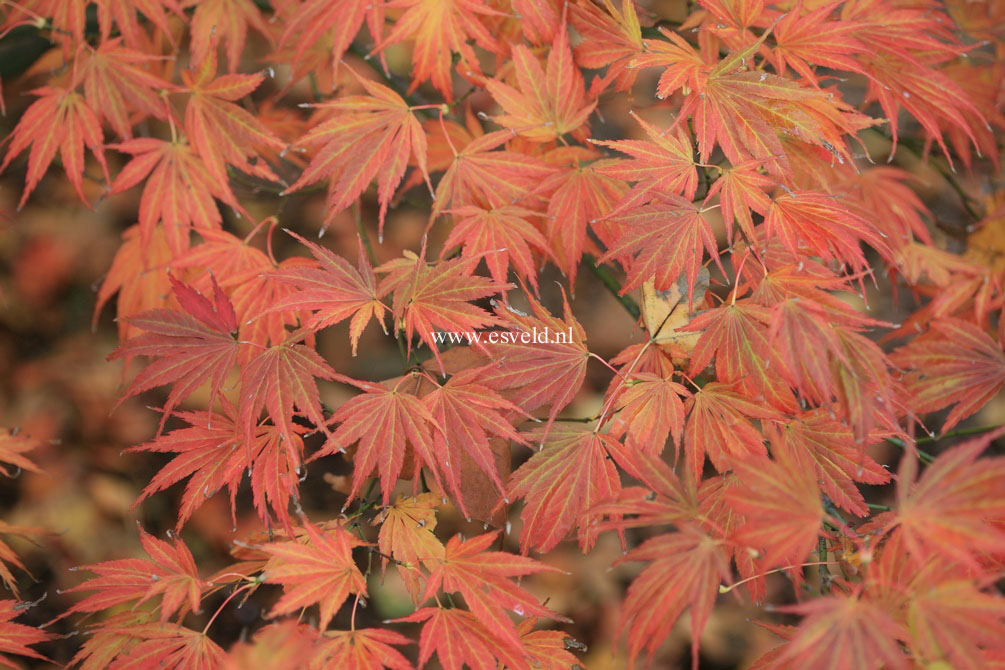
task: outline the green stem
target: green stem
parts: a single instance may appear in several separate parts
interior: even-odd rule
[[[921,449],[916,449],[920,461],[927,463],[931,463],[936,459],[933,455]],[[887,442],[906,450],[906,445],[904,441],[897,438],[886,438]]]
[[[916,441],[918,444],[935,442],[947,438],[976,435],[986,433],[1001,428],[1003,425],[990,425],[986,426],[971,427],[954,430],[938,436],[925,436],[917,439]]]
[[[619,302],[626,311],[636,320],[640,318],[641,312],[638,304],[629,296],[621,294],[622,287],[621,283],[617,280],[606,266],[601,265],[597,265],[596,260],[589,254],[584,254],[583,259],[595,276],[603,283],[605,287]]]
[[[830,589],[831,575],[830,571],[826,564],[828,554],[826,546],[826,542],[824,538],[820,536],[818,547],[818,559],[820,563],[819,569],[820,573],[820,590],[822,594],[829,593]]]

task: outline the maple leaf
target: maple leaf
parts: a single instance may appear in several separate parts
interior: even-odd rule
[[[513,131],[502,130],[471,138],[468,134],[468,141],[458,148],[452,142],[448,145],[453,157],[447,164],[445,172],[436,186],[431,214],[434,218],[448,209],[460,209],[467,206],[479,206],[491,209],[508,206],[532,193],[544,179],[554,172],[555,168],[535,157],[522,152],[496,149],[516,136]]]
[[[478,70],[478,58],[468,41],[472,40],[481,47],[491,52],[498,51],[495,38],[478,16],[501,14],[480,0],[397,0],[393,5],[406,8],[388,34],[377,46],[375,50],[383,50],[388,46],[407,40],[415,40],[411,58],[413,73],[408,93],[412,92],[423,82],[429,80],[448,102],[453,102],[453,88],[451,77],[453,53],[459,53],[466,68]]]
[[[269,28],[258,7],[253,0],[199,0],[191,19],[190,30],[193,62],[202,63],[214,56],[218,44],[226,43],[225,53],[227,57],[230,73],[235,72],[240,63],[249,27],[253,28],[267,39],[271,39]]]
[[[205,632],[195,631],[180,625],[162,622],[157,624],[134,625],[121,630],[132,638],[139,639],[139,642],[117,657],[114,666],[115,670],[218,670],[226,656],[223,649],[207,636]]]
[[[526,445],[525,438],[512,427],[504,414],[523,415],[522,409],[478,381],[485,369],[469,368],[454,375],[445,383],[424,396],[423,401],[439,430],[433,431],[433,449],[437,456],[436,460],[442,467],[444,481],[453,493],[463,513],[468,516],[462,493],[461,465],[464,455],[470,457],[502,494],[505,490],[498,473],[494,453],[490,443],[491,436]]]
[[[435,493],[425,493],[415,496],[399,496],[393,505],[385,507],[372,524],[380,526],[378,537],[378,548],[383,555],[394,557],[400,574],[413,600],[417,601],[422,592],[420,581],[424,577],[419,570],[420,563],[431,571],[444,555],[444,546],[433,533],[436,526],[436,509],[439,499]],[[381,563],[386,571],[387,559],[383,558]]]
[[[574,48],[575,61],[582,67],[592,69],[608,68],[606,79],[613,79],[617,91],[629,90],[635,82],[638,70],[630,66],[635,57],[643,51],[644,47],[639,20],[632,0],[622,0],[620,12],[610,0],[604,0],[604,11],[593,3],[569,5],[569,19],[571,24],[584,39]]]
[[[237,329],[236,315],[229,300],[214,280],[214,297],[213,302],[174,278],[170,277],[176,298],[184,311],[160,309],[129,317],[131,324],[146,332],[128,340],[109,355],[109,359],[138,355],[157,358],[137,375],[119,402],[154,387],[171,383],[172,389],[162,410],[161,429],[174,407],[208,381],[210,388],[210,405],[215,400],[226,377],[235,365],[239,343],[232,335]]]
[[[296,290],[268,307],[264,313],[280,311],[315,311],[303,326],[316,332],[351,317],[349,332],[353,357],[357,352],[358,338],[373,317],[384,328],[385,305],[380,301],[385,292],[379,291],[373,270],[367,259],[360,240],[358,258],[358,270],[352,267],[345,259],[322,247],[299,236],[291,231],[287,231],[309,250],[317,262],[317,266],[300,266],[282,270],[272,275],[273,280],[293,286]]]
[[[631,487],[623,488],[617,498],[594,506],[590,510],[594,520],[600,521],[601,515],[611,517],[609,521],[596,523],[586,528],[587,533],[612,529],[621,530],[631,528],[672,524],[676,525],[698,518],[698,502],[695,489],[689,482],[682,482],[668,464],[658,456],[645,452],[636,452],[626,448],[619,451],[611,450],[611,455],[628,474],[643,483],[645,487]],[[633,518],[623,518],[627,515]]]
[[[470,302],[495,295],[512,287],[508,284],[500,284],[489,278],[472,275],[481,258],[456,258],[432,264],[425,262],[424,253],[418,257],[406,258],[410,262],[400,274],[392,272],[394,262],[380,266],[375,271],[389,274],[381,283],[380,291],[393,290],[392,305],[396,331],[405,333],[408,353],[415,335],[431,349],[443,369],[436,335],[437,331],[474,331],[499,322],[492,315]]]
[[[791,412],[796,409],[795,399],[785,380],[793,377],[768,339],[769,314],[764,308],[745,302],[733,302],[697,315],[690,323],[678,330],[687,331],[703,331],[692,353],[690,375],[694,376],[701,371],[714,359],[717,380],[727,384],[736,383],[742,392],[755,401],[763,400],[774,409]]]
[[[20,666],[4,654],[14,654],[50,663],[54,662],[30,648],[30,646],[52,639],[52,635],[38,628],[13,622],[14,618],[18,617],[26,609],[25,605],[14,600],[2,600],[0,604],[0,665],[17,670]]]
[[[622,233],[598,262],[604,262],[615,257],[628,267],[628,277],[621,290],[622,294],[640,286],[648,279],[654,278],[656,290],[667,291],[682,273],[686,275],[688,284],[688,303],[691,304],[698,275],[703,265],[703,248],[721,266],[714,234],[700,207],[680,197],[659,194],[652,204],[635,208],[623,214],[610,216],[608,222],[621,227]]]
[[[846,668],[904,670],[911,667],[898,641],[908,639],[907,630],[879,605],[856,594],[816,598],[799,604],[776,608],[781,611],[806,615],[792,639],[784,645],[784,651],[776,658],[779,665],[789,662],[798,663],[800,667],[819,668],[823,670],[838,670]]]
[[[866,270],[869,266],[859,245],[860,240],[866,242],[886,258],[891,258],[892,251],[882,235],[871,224],[838,204],[832,196],[812,191],[798,191],[776,197],[765,218],[766,233],[769,238],[776,235],[793,255],[805,254],[805,250],[826,260],[836,260],[847,264],[857,271]]]
[[[650,191],[671,195],[680,195],[687,201],[693,200],[697,189],[698,175],[693,156],[692,142],[685,129],[678,127],[672,134],[667,130],[662,131],[632,112],[632,116],[644,131],[648,140],[592,141],[598,145],[607,146],[631,157],[600,168],[601,174],[636,183],[627,196],[619,202],[610,215],[614,215],[634,208],[648,201]]]
[[[203,588],[207,585],[199,577],[193,556],[183,541],[175,536],[173,545],[154,537],[139,527],[140,539],[149,559],[127,558],[82,566],[78,568],[98,575],[64,591],[68,593],[95,591],[60,614],[54,621],[78,612],[87,613],[99,612],[124,603],[134,602],[139,605],[158,595],[162,596],[159,605],[161,623],[165,622],[177,612],[181,617],[189,611],[198,612]]]
[[[689,610],[691,619],[691,646],[692,668],[697,670],[699,661],[699,641],[712,610],[720,583],[732,581],[728,557],[721,542],[691,527],[686,527],[680,532],[661,535],[647,540],[616,562],[647,561],[651,562],[633,581],[628,590],[618,628],[618,636],[628,630],[628,666],[632,667],[643,648],[647,650],[650,662],[656,650],[669,634],[673,626],[685,610]]]
[[[355,0],[334,3],[329,0],[309,0],[298,7],[287,22],[278,42],[279,48],[295,45],[293,59],[294,63],[302,62],[307,51],[317,45],[323,45],[331,51],[332,68],[337,78],[339,63],[365,22],[373,39],[381,39],[384,23],[384,5],[366,0]]]
[[[696,481],[701,478],[706,454],[718,472],[723,473],[731,469],[736,461],[767,455],[762,434],[750,423],[749,419],[759,419],[763,421],[782,421],[786,417],[781,412],[754,401],[738,391],[736,385],[709,382],[687,399],[685,405],[689,413],[684,432],[684,446],[689,470]]]
[[[363,384],[364,393],[352,397],[337,409],[330,421],[340,423],[323,448],[312,456],[312,460],[345,449],[354,443],[359,442],[354,458],[353,479],[349,499],[354,498],[362,489],[362,485],[374,470],[378,470],[383,496],[383,505],[387,505],[404,463],[407,444],[411,445],[414,459],[431,469],[438,481],[442,464],[437,460],[431,429],[441,430],[436,419],[424,403],[414,395],[400,390],[400,382],[392,388],[378,383]]]
[[[153,493],[163,490],[189,477],[179,509],[176,530],[180,530],[195,510],[203,504],[211,494],[226,486],[229,490],[232,508],[236,518],[236,498],[238,486],[248,464],[245,451],[238,449],[238,441],[231,410],[226,416],[210,412],[180,412],[175,415],[190,425],[159,436],[154,441],[131,447],[126,451],[178,454],[153,476],[134,503],[134,508]]]
[[[522,652],[518,653],[505,645],[500,645],[496,636],[476,617],[469,612],[456,608],[428,607],[417,610],[414,614],[394,620],[398,622],[425,622],[419,639],[419,668],[425,667],[435,651],[440,664],[444,670],[462,670],[465,666],[472,670],[497,670],[499,660],[510,670],[530,670],[529,666]]]
[[[912,398],[912,406],[919,412],[930,412],[956,405],[950,412],[943,426],[943,432],[948,431],[963,419],[975,413],[995,396],[1005,384],[1005,356],[1002,346],[979,327],[957,318],[945,318],[930,322],[928,331],[892,353],[890,358],[893,363],[909,370],[904,382]]]
[[[486,81],[487,90],[503,109],[504,113],[494,118],[498,123],[535,142],[548,142],[569,133],[581,140],[589,135],[589,128],[582,128],[598,102],[588,96],[581,71],[574,65],[564,19],[549,50],[546,67],[542,68],[540,62],[526,46],[519,44],[513,46],[512,51],[517,88],[498,80],[492,79]]]
[[[932,215],[909,183],[917,184],[916,178],[908,172],[889,166],[875,166],[846,179],[840,190],[850,196],[843,203],[859,216],[874,223],[878,230],[885,234],[898,257],[903,253],[897,248],[904,244],[913,244],[914,237],[924,243],[920,247],[938,254],[939,250],[933,247],[930,233],[924,219]],[[960,257],[951,255],[958,262]]]
[[[16,552],[4,541],[0,539],[0,578],[5,586],[16,597],[20,597],[16,579],[8,564],[17,568],[32,576]],[[33,536],[41,536],[48,535],[50,531],[37,527],[12,525],[0,520],[0,535],[13,535],[25,538]],[[0,435],[0,444],[4,440]]]
[[[719,195],[722,214],[727,230],[727,238],[733,241],[733,226],[735,221],[749,242],[755,242],[758,238],[755,232],[751,211],[755,211],[763,216],[769,211],[772,201],[764,191],[774,186],[774,180],[758,172],[757,168],[762,165],[762,161],[754,159],[733,166],[723,171],[719,179],[713,182],[707,193],[706,200],[717,194]]]
[[[686,388],[670,379],[650,373],[636,373],[627,382],[627,388],[618,395],[615,406],[620,412],[618,420],[626,423],[625,429],[631,442],[643,451],[658,454],[662,452],[667,439],[672,433],[675,445],[679,446],[684,423],[684,408],[681,398],[687,398],[691,395]]]
[[[1005,476],[1005,458],[976,459],[991,441],[1002,435],[1005,430],[999,429],[955,446],[939,455],[924,471],[916,482],[917,458],[911,448],[902,460],[898,476],[896,511],[876,517],[875,523],[902,536],[912,559],[919,564],[930,556],[944,556],[965,565],[976,566],[978,556],[985,551],[1001,551],[1005,546],[1005,531],[995,522],[1005,518],[1005,501],[1000,484]]]
[[[526,557],[503,552],[486,551],[498,537],[498,531],[484,534],[469,540],[462,540],[457,534],[448,541],[442,561],[430,575],[422,600],[427,600],[442,588],[446,592],[460,592],[469,608],[479,621],[489,628],[497,639],[515,651],[522,650],[519,636],[507,612],[515,612],[521,616],[534,616],[564,619],[542,605],[530,594],[507,579],[557,569]]]
[[[594,506],[615,497],[621,491],[620,478],[610,454],[620,450],[613,437],[576,424],[560,424],[550,429],[540,428],[527,434],[527,438],[545,445],[511,475],[508,492],[511,498],[525,500],[521,516],[523,523],[520,535],[521,549],[526,554],[532,547],[542,553],[550,551],[579,523],[580,517]],[[580,543],[584,550],[589,548],[589,536],[580,532]]]
[[[294,425],[292,440],[279,426],[264,424],[258,426],[253,435],[247,458],[251,468],[250,474],[254,505],[262,520],[269,524],[267,506],[271,508],[286,529],[292,524],[288,511],[291,499],[299,500],[298,490],[303,471],[302,467],[304,446],[301,434],[307,430]]]
[[[494,370],[487,371],[484,383],[490,387],[504,389],[520,389],[513,399],[524,411],[531,412],[546,405],[550,405],[546,431],[551,427],[561,410],[573,400],[583,383],[590,354],[585,343],[585,331],[573,315],[567,299],[563,292],[563,319],[551,315],[534,297],[528,296],[533,315],[500,305],[496,305],[496,313],[502,322],[514,335],[510,342],[491,345],[491,357],[498,362]],[[555,336],[546,343],[528,343],[535,332],[548,332]],[[560,343],[557,334],[566,335]]]
[[[258,345],[262,348],[283,343],[290,337],[286,326],[297,326],[308,317],[307,313],[293,310],[275,310],[271,308],[285,300],[296,291],[295,286],[276,280],[281,273],[293,272],[309,263],[306,259],[296,257],[285,259],[277,264],[264,253],[251,245],[251,239],[270,218],[259,223],[243,240],[223,230],[199,230],[204,242],[189,248],[183,255],[170,260],[171,269],[196,268],[205,272],[192,278],[193,285],[209,288],[212,278],[216,278],[229,295],[238,318],[238,336],[241,341]],[[256,353],[255,347],[244,347],[239,352],[239,364],[245,366]]]
[[[304,543],[294,540],[263,545],[259,548],[270,556],[264,570],[269,583],[283,584],[284,594],[271,609],[269,617],[291,613],[316,603],[320,606],[319,630],[325,630],[350,593],[365,595],[367,591],[365,578],[352,560],[352,548],[366,545],[339,526],[324,531],[304,519],[302,525],[308,542]]]
[[[647,52],[631,61],[637,67],[668,66],[661,77],[657,89],[657,97],[664,98],[680,88],[686,96],[677,119],[692,118],[702,162],[706,162],[717,143],[733,166],[751,158],[763,161],[768,170],[776,175],[790,173],[791,167],[781,139],[787,137],[823,148],[841,164],[852,159],[843,136],[874,124],[874,120],[859,114],[831,93],[802,86],[795,81],[763,71],[745,71],[771,30],[766,31],[753,43],[732,53],[717,64],[706,64],[690,45],[679,36],[661,28],[660,33],[671,41],[649,40]]]
[[[532,254],[531,247],[549,257],[552,253],[547,241],[530,219],[540,217],[539,213],[514,205],[488,209],[473,206],[467,206],[447,211],[455,218],[455,224],[444,244],[444,253],[458,245],[462,246],[462,258],[484,258],[493,279],[498,283],[505,284],[510,266],[537,291],[537,272]]]
[[[878,101],[888,121],[893,142],[891,156],[896,152],[899,132],[899,113],[901,106],[918,121],[929,137],[934,138],[952,164],[952,159],[939,126],[940,122],[958,129],[975,145],[979,146],[971,126],[987,123],[972,99],[963,92],[958,84],[937,68],[939,63],[958,58],[966,49],[948,28],[947,17],[939,11],[929,11],[910,6],[898,7],[896,11],[884,11],[882,20],[877,20],[873,2],[860,2],[842,7],[841,20],[860,23],[854,36],[869,48],[869,52],[856,56],[866,72],[868,85],[866,101]]]
[[[141,49],[148,45],[149,39],[141,19],[140,15],[159,29],[174,46],[174,41],[166,9],[181,17],[183,10],[175,0],[97,0],[96,5],[102,45],[109,43],[113,28],[117,27],[126,45],[135,49]]]
[[[763,568],[798,566],[816,545],[824,513],[814,468],[807,463],[808,456],[799,453],[783,452],[773,461],[763,458],[735,462],[733,468],[738,477],[738,484],[725,492],[726,502],[744,516],[747,522],[737,529],[733,538],[735,542],[752,547],[763,552]]]
[[[238,211],[242,210],[228,183],[215,177],[189,144],[181,141],[166,141],[150,138],[137,138],[109,146],[134,157],[115,178],[110,187],[111,194],[121,193],[142,182],[144,186],[140,201],[139,218],[140,236],[143,244],[150,244],[158,222],[163,223],[163,230],[172,252],[177,255],[189,247],[189,229],[215,229],[221,226],[222,218],[214,200],[215,197]]]
[[[199,507],[224,487],[228,488],[233,522],[237,523],[236,496],[245,471],[249,471],[254,505],[263,521],[268,519],[267,510],[269,503],[284,525],[289,524],[288,508],[291,497],[295,497],[299,481],[298,471],[303,459],[303,441],[299,434],[293,434],[293,441],[290,445],[276,426],[265,424],[256,426],[249,441],[242,426],[236,420],[237,412],[230,403],[223,401],[224,413],[206,412],[182,412],[175,415],[190,424],[160,436],[153,441],[132,447],[128,451],[176,454],[151,480],[134,503],[134,507],[153,494],[188,478],[178,511],[177,531],[181,529]]]
[[[381,629],[366,628],[347,631],[325,631],[325,638],[314,658],[324,658],[318,668],[345,668],[356,670],[412,670],[412,665],[393,645],[408,645],[414,642],[397,632]]]
[[[129,115],[137,113],[166,120],[168,108],[163,94],[175,90],[173,85],[142,68],[144,64],[158,60],[158,58],[121,45],[122,40],[117,38],[103,42],[95,49],[83,47],[78,54],[78,69],[75,74],[75,81],[83,85],[84,95],[88,105],[101,118],[105,119],[116,134],[125,139],[132,138],[132,122]]]
[[[31,193],[38,184],[58,152],[69,182],[83,201],[88,202],[83,192],[84,152],[85,145],[101,166],[106,178],[110,180],[103,152],[103,138],[99,118],[89,106],[82,95],[73,90],[52,86],[47,86],[30,91],[32,95],[40,96],[24,111],[10,136],[10,145],[0,166],[0,171],[6,169],[15,158],[30,146],[25,185],[18,207],[23,207]]]
[[[885,469],[871,458],[860,453],[851,429],[829,416],[825,410],[817,409],[805,413],[783,427],[775,428],[769,424],[768,429],[769,440],[773,450],[788,449],[808,454],[812,460],[823,491],[836,505],[861,517],[868,516],[869,510],[864,499],[854,482],[859,482],[871,485],[881,485],[890,481],[890,475]]]
[[[564,670],[573,668],[579,663],[579,659],[568,650],[574,647],[585,652],[586,647],[562,631],[548,630],[533,630],[536,619],[528,618],[520,622],[517,627],[521,641],[528,655],[532,667],[542,670]]]
[[[812,65],[864,74],[864,67],[852,55],[869,52],[869,48],[855,37],[863,26],[855,21],[828,20],[839,3],[829,3],[804,12],[802,7],[782,16],[774,26],[772,35],[775,45],[767,51],[767,55],[774,65],[778,75],[785,75],[787,67],[790,67],[815,86],[820,86]]]
[[[129,323],[128,317],[165,306],[165,296],[172,292],[168,273],[156,271],[170,264],[172,253],[163,230],[160,226],[155,227],[150,240],[144,245],[139,225],[132,225],[122,232],[122,242],[119,247],[97,294],[91,327],[96,329],[98,318],[103,307],[117,291],[116,310],[119,341],[125,341],[138,334],[139,329]]]
[[[794,297],[779,302],[772,308],[771,323],[769,329],[769,339],[779,352],[781,357],[792,376],[788,383],[806,400],[818,405],[826,404],[836,393],[831,361],[845,359],[842,343],[838,335],[838,329],[832,323],[833,315],[824,306],[801,297]]]
[[[698,272],[697,281],[693,288],[695,295],[690,302],[685,298],[689,286],[686,275],[681,274],[670,288],[659,292],[655,287],[655,279],[649,279],[642,285],[642,322],[652,343],[658,345],[650,350],[648,344],[636,345],[634,353],[632,348],[627,348],[617,357],[616,362],[629,363],[639,357],[636,370],[668,377],[675,371],[673,359],[688,358],[699,337],[697,333],[679,331],[683,326],[689,323],[704,304],[710,285],[710,274],[705,267]]]
[[[326,670],[331,667],[321,661],[336,657],[334,653],[330,656],[322,656],[321,647],[324,643],[317,630],[308,624],[287,619],[263,627],[255,631],[252,642],[240,641],[230,648],[221,670],[300,670],[308,666]],[[347,665],[351,668],[366,668],[371,667],[364,664],[359,666]],[[341,632],[331,631],[329,635],[339,636]],[[334,651],[338,650],[338,645],[333,641],[332,646]]]
[[[185,110],[185,129],[190,142],[205,162],[206,167],[218,183],[226,183],[228,178],[226,163],[250,175],[272,181],[278,181],[278,177],[261,161],[254,147],[268,147],[281,151],[286,145],[268,130],[260,120],[235,102],[250,95],[267,78],[263,71],[253,75],[230,74],[217,77],[216,51],[212,49],[196,70],[182,70],[182,82],[191,94]]]
[[[405,173],[410,155],[414,157],[427,183],[429,179],[426,164],[427,138],[421,125],[404,99],[387,86],[361,78],[357,78],[368,95],[356,95],[316,104],[315,108],[330,111],[331,117],[315,126],[296,142],[296,146],[318,150],[300,177],[282,193],[287,194],[326,178],[329,182],[325,226],[359,197],[374,178],[378,181],[379,233],[382,239],[384,218],[392,196]]]
[[[263,350],[243,368],[241,378],[241,396],[238,411],[238,422],[244,429],[246,439],[250,439],[259,420],[262,409],[265,409],[287,444],[293,445],[298,429],[292,420],[297,410],[318,429],[327,434],[328,430],[322,407],[316,379],[350,381],[345,377],[336,373],[316,351],[302,344],[286,343]],[[299,467],[299,459],[294,457],[294,461]]]
[[[541,181],[534,194],[547,200],[547,217],[545,221],[545,231],[551,247],[551,254],[567,277],[570,287],[574,287],[582,255],[586,251],[593,253],[593,244],[588,235],[588,227],[605,243],[610,239],[609,225],[604,219],[615,207],[627,190],[626,184],[602,172],[611,159],[603,159],[599,153],[585,147],[561,147],[546,153],[546,159],[559,165],[559,170]]]
[[[1004,612],[1001,598],[979,591],[971,581],[963,579],[952,579],[921,591],[911,598],[907,614],[907,623],[911,638],[911,645],[918,656],[934,664],[941,660],[951,663],[953,667],[981,669],[992,667],[985,658],[984,650],[1000,650],[1005,627],[1002,623]]]
[[[43,444],[38,440],[20,433],[18,430],[2,429],[0,433],[0,462],[13,466],[17,469],[12,471],[0,464],[0,474],[8,478],[14,478],[23,470],[40,474],[44,472],[36,464],[24,455],[25,453],[39,448]]]

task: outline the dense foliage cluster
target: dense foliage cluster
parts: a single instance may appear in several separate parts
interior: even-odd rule
[[[568,618],[521,578],[554,570],[548,554],[570,539],[587,555],[603,534],[615,534],[636,568],[618,613],[627,663],[645,665],[687,613],[693,668],[717,599],[750,599],[779,642],[755,667],[877,670],[994,668],[1005,662],[1005,605],[996,586],[1005,561],[1005,458],[982,453],[1002,432],[963,428],[1005,385],[1005,186],[999,178],[1005,62],[1003,3],[990,0],[701,0],[681,4],[619,0],[24,0],[0,3],[0,32],[42,45],[3,81],[9,128],[1,170],[23,174],[22,206],[64,179],[86,205],[138,196],[138,208],[98,293],[94,320],[113,302],[129,397],[158,405],[158,431],[129,451],[162,455],[138,503],[183,490],[168,540],[138,529],[146,555],[81,566],[73,603],[62,615],[87,633],[72,664],[82,669],[348,668],[404,670],[436,661],[446,670],[576,668],[582,646],[557,627]],[[214,495],[227,496],[236,529],[239,509],[255,509],[261,532],[234,535],[233,564],[209,575],[178,534]],[[581,274],[597,275],[638,327],[637,341],[612,358],[592,354],[575,284]],[[889,162],[905,152],[930,164],[935,180],[984,173],[985,199],[959,188],[970,220],[947,248],[943,221],[915,193],[922,180]],[[335,330],[353,355],[381,330],[402,352],[398,376],[357,379],[335,369],[319,344]],[[414,613],[378,625],[355,625],[379,574],[395,571],[411,596]],[[13,621],[26,605],[0,602],[0,652],[42,659],[48,632]],[[223,644],[213,631],[217,614],[263,592],[270,609],[240,642]],[[303,483],[337,462],[348,463],[339,510],[301,505]],[[400,208],[420,212],[427,235],[397,258],[377,260]],[[30,435],[0,435],[0,462],[32,471]],[[609,380],[590,417],[570,414],[589,370]],[[438,533],[437,516],[450,506],[471,522],[465,535]],[[0,578],[16,589],[19,557],[0,543]],[[792,596],[775,603],[768,581],[785,576]],[[348,231],[353,245],[329,245],[324,230]],[[951,431],[977,436],[948,448],[940,437]]]

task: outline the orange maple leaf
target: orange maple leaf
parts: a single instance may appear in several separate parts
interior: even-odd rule
[[[319,630],[325,630],[351,592],[364,596],[367,592],[366,581],[352,559],[352,549],[366,544],[339,526],[326,530],[318,528],[305,519],[302,523],[306,542],[295,540],[264,544],[259,548],[270,556],[264,570],[267,581],[284,585],[284,594],[271,609],[269,617],[290,613],[317,603],[320,608]]]
[[[468,540],[462,540],[457,534],[448,541],[443,560],[431,574],[422,601],[430,598],[441,588],[447,592],[460,592],[471,611],[493,634],[500,642],[518,652],[522,647],[519,636],[507,612],[514,612],[521,616],[533,616],[563,619],[541,604],[532,595],[508,579],[557,569],[524,556],[487,550],[498,537],[499,532],[490,532]]]
[[[487,89],[503,109],[504,113],[494,118],[498,123],[535,142],[546,142],[559,138],[567,132],[581,140],[589,135],[589,129],[583,127],[598,102],[587,95],[582,73],[574,64],[569,44],[566,24],[563,20],[555,40],[550,48],[546,67],[542,68],[537,58],[526,46],[519,44],[513,46],[512,55],[518,89],[500,80],[491,79],[486,82]]]
[[[382,238],[384,218],[392,196],[404,176],[410,155],[414,157],[427,183],[429,179],[426,164],[427,139],[422,126],[413,113],[413,109],[402,97],[386,86],[358,77],[367,95],[348,96],[314,106],[330,113],[330,117],[313,128],[297,141],[296,145],[318,150],[316,154],[296,182],[284,191],[284,195],[326,178],[329,182],[325,226],[359,197],[374,178],[378,180],[379,234]]]
[[[976,325],[956,318],[944,318],[930,323],[928,331],[892,353],[890,357],[893,363],[909,370],[904,381],[913,400],[913,408],[919,412],[932,412],[955,404],[943,426],[943,432],[948,431],[963,419],[973,414],[990,401],[1005,386],[1005,353],[998,342]]]
[[[176,613],[182,616],[190,611],[198,611],[203,589],[207,584],[199,578],[195,561],[188,547],[176,536],[173,545],[147,534],[140,526],[139,531],[142,545],[150,559],[120,559],[82,566],[78,568],[99,575],[64,591],[68,593],[96,591],[63,612],[54,621],[76,612],[95,613],[124,603],[133,602],[137,605],[157,596],[162,596],[159,606],[161,623],[165,622]]]
[[[58,152],[68,179],[82,200],[88,202],[83,192],[84,150],[86,145],[101,166],[106,178],[110,181],[103,151],[103,136],[99,119],[89,106],[82,95],[73,90],[52,86],[34,89],[31,94],[39,96],[21,116],[10,136],[10,145],[0,167],[1,172],[20,154],[30,146],[25,186],[18,207],[23,207],[31,193],[38,184]]]

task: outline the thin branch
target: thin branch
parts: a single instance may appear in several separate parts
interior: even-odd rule
[[[607,289],[619,302],[626,311],[636,320],[640,318],[641,312],[639,305],[630,296],[621,294],[622,287],[621,283],[617,280],[606,266],[596,264],[596,259],[589,254],[584,254],[583,259],[586,265],[593,273],[604,285]]]

